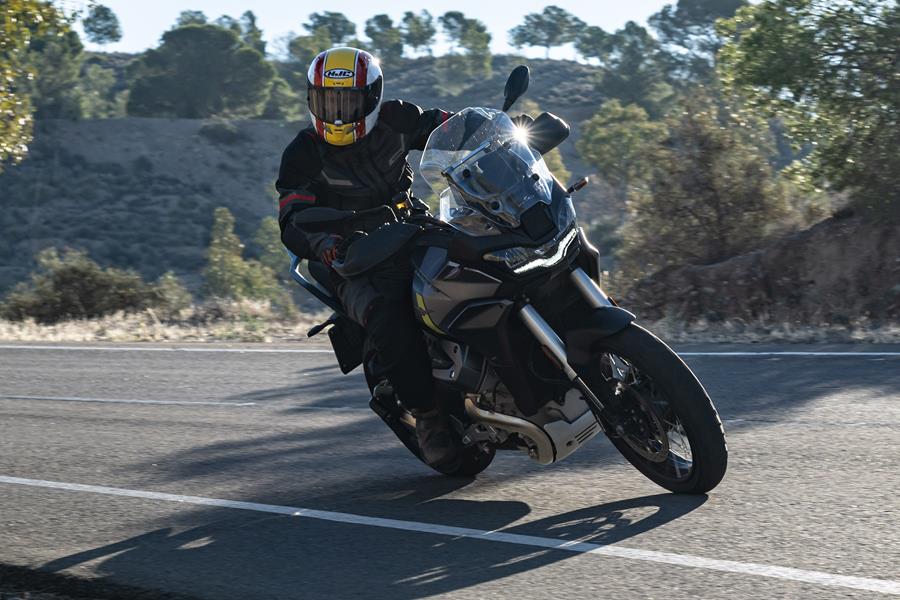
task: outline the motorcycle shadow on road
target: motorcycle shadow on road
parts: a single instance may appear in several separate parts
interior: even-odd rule
[[[55,560],[43,566],[43,570],[60,571],[92,561],[94,570],[106,581],[204,598],[331,598],[360,597],[421,598],[482,585],[486,595],[503,595],[496,582],[513,575],[530,577],[533,570],[580,556],[572,552],[537,547],[320,521],[313,519],[205,509],[191,514],[192,527],[166,527],[132,538]],[[516,524],[531,511],[523,502],[438,499],[428,502],[435,514],[444,515],[446,524],[455,524],[450,515],[481,514],[497,529],[510,533],[602,545],[614,544],[644,534],[690,513],[705,502],[705,496],[690,497],[659,494],[610,502]],[[557,577],[573,578],[586,564],[579,560],[568,569],[555,571]],[[597,563],[596,568],[615,568],[621,565]],[[608,558],[591,557],[597,561],[616,561]]]

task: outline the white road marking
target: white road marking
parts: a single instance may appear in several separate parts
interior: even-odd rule
[[[157,400],[123,399],[76,397],[66,397],[19,395],[6,395],[0,394],[0,400],[27,401],[49,401],[95,403],[112,403],[158,405],[215,406],[242,407],[257,406],[256,402],[197,401]],[[326,406],[310,406],[298,405],[291,407],[291,410],[302,410],[336,412],[343,412],[370,411],[369,407],[339,406],[330,407]]]
[[[887,352],[877,351],[871,352],[861,351],[857,352],[845,351],[762,351],[750,352],[736,351],[734,352],[724,351],[718,352],[678,352],[679,356],[696,357],[900,357],[900,352]]]
[[[249,353],[328,354],[333,354],[333,350],[326,348],[227,348],[205,347],[160,347],[156,346],[144,347],[124,346],[120,347],[110,346],[65,346],[43,345],[19,345],[8,344],[0,346],[1,350],[40,350],[63,351],[106,351],[129,352],[186,352],[209,353]]]
[[[513,544],[587,554],[689,567],[731,573],[780,579],[827,586],[900,595],[900,581],[850,576],[756,563],[734,561],[608,545],[494,531],[373,517],[344,513],[283,506],[99,486],[0,476],[0,483],[142,499],[235,509],[301,517],[340,523],[377,527],[413,532]]]
[[[229,406],[240,407],[255,406],[256,402],[245,402],[197,401],[159,400],[117,399],[74,397],[35,396],[17,395],[0,395],[0,400],[27,400],[96,403],[113,403],[136,404],[161,405],[178,405],[219,406]]]
[[[147,352],[182,352],[205,353],[246,353],[279,354],[334,354],[330,348],[228,348],[206,347],[166,347],[150,346],[146,347],[124,346],[71,346],[2,344],[0,350],[88,351]],[[688,352],[678,352],[679,356],[690,357],[860,357],[864,358],[889,357],[900,357],[900,351],[732,351]]]

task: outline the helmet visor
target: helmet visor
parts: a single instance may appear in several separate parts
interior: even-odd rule
[[[358,88],[320,87],[310,87],[308,91],[309,105],[310,110],[314,116],[328,123],[335,123],[339,121],[343,123],[350,123],[362,120],[366,117],[367,99],[367,90]]]

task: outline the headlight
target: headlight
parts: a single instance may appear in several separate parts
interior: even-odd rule
[[[577,229],[573,227],[560,236],[555,238],[542,246],[534,248],[528,247],[517,247],[500,250],[488,253],[483,256],[485,260],[495,262],[502,262],[516,274],[524,273],[535,269],[552,267],[560,262],[565,256],[569,248],[577,235]]]

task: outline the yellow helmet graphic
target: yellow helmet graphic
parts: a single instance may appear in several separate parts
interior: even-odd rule
[[[383,75],[377,60],[368,52],[348,47],[338,47],[320,53],[312,62],[308,71],[308,104],[311,119],[319,136],[329,144],[342,146],[354,143],[371,131],[376,126],[383,93]]]

